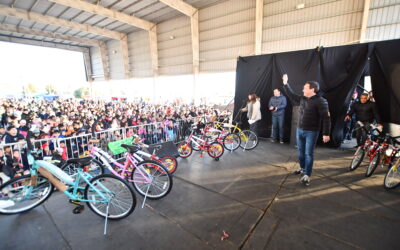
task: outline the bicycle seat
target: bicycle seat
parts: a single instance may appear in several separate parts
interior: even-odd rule
[[[120,146],[126,149],[131,153],[134,153],[140,150],[140,147],[139,147],[135,145],[120,144],[122,145]]]
[[[92,159],[92,158],[90,155],[89,157],[77,158],[69,159],[68,158],[67,163],[75,163],[80,165],[83,166],[89,165]]]

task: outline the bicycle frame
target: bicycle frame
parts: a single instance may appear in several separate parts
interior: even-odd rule
[[[94,186],[90,181],[92,177],[89,173],[85,173],[80,169],[78,169],[78,175],[74,180],[72,177],[65,173],[55,165],[43,160],[35,160],[32,155],[28,152],[28,161],[32,167],[30,171],[33,181],[31,181],[30,185],[25,186],[24,194],[28,197],[31,193],[33,188],[36,184],[38,171],[45,177],[55,186],[67,196],[71,199],[79,201],[87,202],[108,203],[111,199],[103,195],[101,191]],[[84,199],[78,195],[78,189],[84,189],[80,186],[82,178],[103,200],[88,200]],[[107,188],[100,183],[98,183],[102,188],[108,192],[111,192]]]
[[[136,168],[139,173],[144,179],[144,181],[136,181],[139,183],[150,183],[152,180],[151,176],[143,169],[139,167],[137,167],[138,163],[138,161],[132,155],[127,152],[125,156],[126,156],[125,164],[121,164],[110,156],[108,153],[96,147],[93,147],[90,152],[91,155],[94,156],[98,157],[103,164],[107,167],[107,169],[115,175],[123,179],[126,179],[126,173],[129,177],[132,173],[132,171],[128,169],[130,165],[134,168]],[[121,173],[117,172],[111,165],[110,162],[121,169]],[[128,179],[129,183],[134,181],[132,179]],[[140,157],[136,155],[138,157],[141,159]]]

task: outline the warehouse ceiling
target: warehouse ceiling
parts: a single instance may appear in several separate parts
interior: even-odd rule
[[[71,45],[87,47],[93,46],[100,41],[108,41],[113,37],[130,33],[142,29],[135,26],[104,16],[103,13],[111,13],[107,10],[112,10],[112,15],[120,13],[129,18],[128,15],[140,22],[153,25],[184,15],[184,14],[158,0],[88,0],[84,1],[78,0],[0,0],[0,35],[4,36]],[[204,8],[227,0],[185,0],[184,2],[197,9]],[[69,3],[82,4],[85,8],[68,7]],[[101,8],[101,12],[95,11]],[[94,14],[94,12],[103,14]]]

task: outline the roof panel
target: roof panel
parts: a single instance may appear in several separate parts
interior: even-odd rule
[[[183,0],[187,3],[191,5],[195,8],[200,9],[204,8],[217,4],[228,1],[229,0],[205,0]]]
[[[136,2],[131,6],[123,11],[124,13],[131,14],[141,10],[158,2],[158,0],[149,0],[145,1],[140,1]]]
[[[113,19],[107,18],[95,24],[97,26],[101,27],[105,27],[113,23],[117,22],[119,22]]]
[[[24,1],[19,0],[21,1],[16,1],[16,2],[14,6],[14,7],[20,9],[27,10],[34,4],[35,0],[22,0]]]
[[[96,23],[104,19],[104,17],[103,16],[95,15],[94,16],[85,22],[85,24],[92,25],[95,23]]]
[[[36,5],[32,10],[34,12],[40,13],[44,13],[52,4],[51,2],[40,0],[38,0],[38,3]]]
[[[68,8],[70,9],[67,9],[67,11],[63,12],[61,16],[59,17],[62,18],[69,20],[73,18],[75,16],[81,12],[81,10],[76,9],[72,8]]]
[[[55,4],[55,6],[50,9],[47,13],[48,16],[57,17],[60,15],[69,8],[69,7],[57,4]]]
[[[20,21],[21,19],[10,16],[9,15],[4,23],[6,24],[17,25]]]
[[[77,22],[81,22],[80,23],[87,19],[88,18],[94,15],[91,13],[86,12],[82,12],[82,13],[74,18],[73,21]]]

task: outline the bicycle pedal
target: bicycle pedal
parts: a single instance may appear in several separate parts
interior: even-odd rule
[[[76,205],[79,205],[77,206],[81,205],[80,202],[80,201],[75,200],[71,200],[70,198],[69,203]]]
[[[74,208],[72,212],[74,213],[72,214],[79,214],[83,212],[84,210],[84,205],[79,205],[75,208]]]

